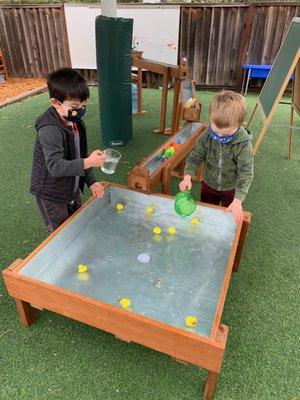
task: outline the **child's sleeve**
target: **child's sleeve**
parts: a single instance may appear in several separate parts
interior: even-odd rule
[[[246,194],[247,194],[254,177],[253,168],[253,160],[252,145],[250,141],[244,144],[241,149],[237,157],[237,182],[235,194],[235,198],[240,199],[238,200],[244,201]]]
[[[38,130],[38,138],[43,150],[47,168],[51,176],[55,177],[76,176],[85,176],[84,167],[84,162],[83,158],[71,160],[64,159],[64,153],[63,140],[61,132],[58,128],[51,126],[44,126]]]
[[[89,168],[84,170],[85,176],[85,181],[88,187],[89,187],[95,183],[97,182],[97,178],[96,180],[93,170],[93,168]]]
[[[195,175],[198,167],[204,162],[206,157],[206,152],[207,154],[205,143],[207,135],[203,134],[198,140],[195,147],[192,151],[187,159],[186,164],[184,171],[184,175],[188,175],[193,176]]]

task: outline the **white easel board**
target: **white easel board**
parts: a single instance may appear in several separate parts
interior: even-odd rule
[[[152,60],[170,64],[177,65],[180,16],[180,6],[165,7],[161,6],[147,6],[143,5],[139,6],[118,6],[118,17],[129,18],[134,18],[133,31],[133,48],[144,52],[142,57]],[[66,4],[64,5],[71,62],[73,68],[82,69],[97,69],[96,62],[95,23],[95,18],[101,14],[101,6]]]

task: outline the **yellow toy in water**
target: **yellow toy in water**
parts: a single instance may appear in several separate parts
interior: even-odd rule
[[[185,322],[186,326],[191,327],[195,327],[197,324],[197,318],[191,315],[186,317]]]
[[[88,268],[87,265],[83,264],[79,264],[78,267],[78,273],[82,273],[87,272]]]
[[[119,204],[116,205],[116,207],[117,211],[123,211],[124,209],[124,205],[119,203]]]
[[[196,225],[200,223],[198,222],[200,222],[198,218],[193,218],[191,221],[192,225]]]
[[[130,299],[128,298],[123,298],[119,300],[119,302],[122,308],[126,309],[130,307],[132,303]]]
[[[161,228],[157,226],[153,228],[153,233],[157,235],[161,234]]]
[[[168,233],[172,235],[174,235],[176,232],[176,228],[173,226],[172,226],[168,228]]]
[[[154,209],[153,207],[148,207],[146,210],[147,214],[153,214],[155,210]]]

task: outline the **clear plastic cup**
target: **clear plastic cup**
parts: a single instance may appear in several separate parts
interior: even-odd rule
[[[102,172],[109,175],[114,173],[117,165],[121,157],[121,155],[117,150],[108,148],[110,149],[103,150],[106,156],[106,158],[105,162],[101,168]]]

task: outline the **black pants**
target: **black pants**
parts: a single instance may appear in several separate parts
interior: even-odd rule
[[[78,189],[74,194],[73,200],[69,203],[65,202],[56,202],[38,197],[36,197],[37,204],[40,210],[43,219],[47,229],[50,234],[56,229],[70,216],[77,210],[80,208],[81,204],[80,194]]]

